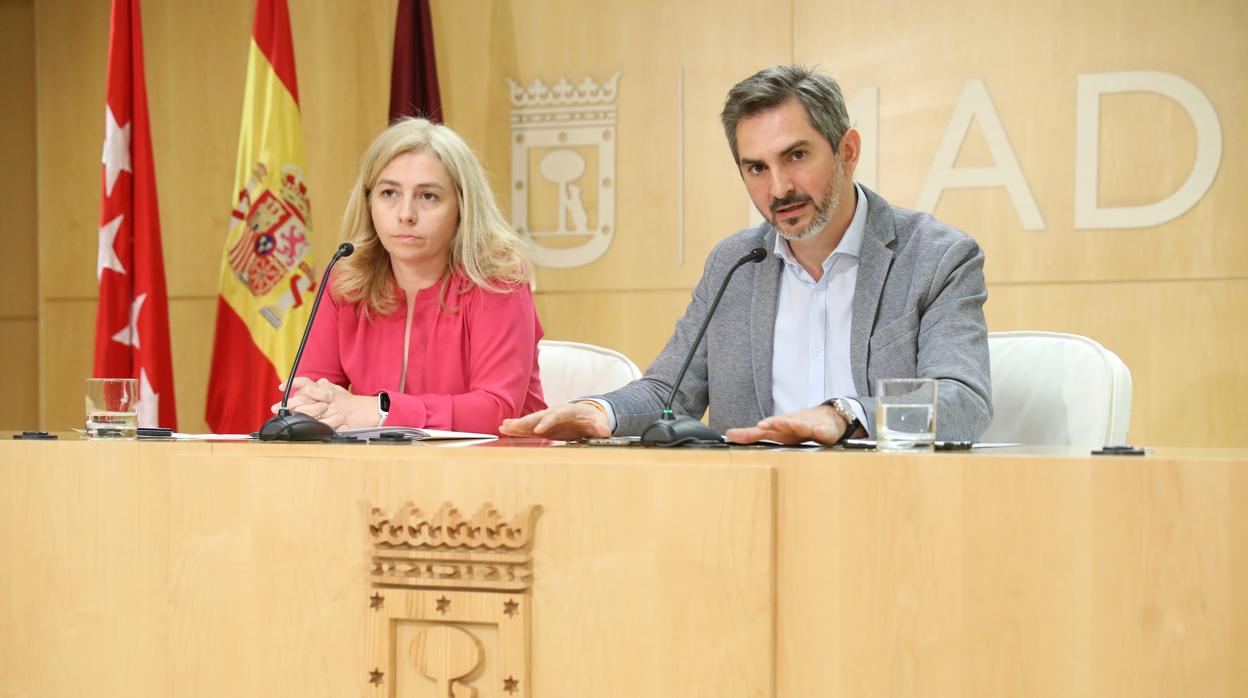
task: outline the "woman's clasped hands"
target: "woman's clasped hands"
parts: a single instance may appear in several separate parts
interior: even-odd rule
[[[315,381],[305,377],[295,377],[287,405],[290,411],[306,414],[325,423],[336,430],[377,426],[379,421],[378,400],[375,396],[355,395],[345,388],[323,378]],[[276,414],[281,402],[274,404],[271,409]],[[284,391],[286,386],[283,382],[278,389]]]

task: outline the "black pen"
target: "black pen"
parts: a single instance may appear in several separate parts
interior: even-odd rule
[[[172,429],[166,428],[155,428],[139,427],[137,430],[138,437],[161,438],[170,438],[174,435]]]

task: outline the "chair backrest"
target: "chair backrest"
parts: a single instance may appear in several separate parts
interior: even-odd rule
[[[555,340],[541,340],[538,344],[540,373],[546,404],[552,406],[583,396],[609,392],[641,377],[642,373],[628,357],[616,351],[584,343]]]
[[[1078,335],[1044,332],[1002,332],[989,334],[993,395],[994,420],[980,441],[1066,445],[1087,448],[1126,443],[1131,408],[1132,386],[1130,372],[1118,356],[1091,339]]]

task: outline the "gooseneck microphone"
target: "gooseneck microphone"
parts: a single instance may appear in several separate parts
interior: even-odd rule
[[[735,272],[746,263],[760,263],[767,255],[765,248],[755,248],[738,260],[726,275],[705,317],[694,342],[689,349],[685,360],[674,381],[660,418],[649,425],[642,434],[641,441],[644,445],[667,447],[706,442],[719,443],[723,441],[723,435],[694,418],[686,415],[676,416],[671,409],[680,385],[728,285]]]
[[[266,421],[258,433],[258,439],[265,441],[327,441],[334,433],[333,428],[321,421],[303,413],[292,413],[287,406],[294,378],[305,347],[332,268],[341,258],[349,256],[354,252],[354,246],[349,242],[344,242],[339,247],[327,265],[315,298],[314,303],[285,386],[283,397],[276,415]]]

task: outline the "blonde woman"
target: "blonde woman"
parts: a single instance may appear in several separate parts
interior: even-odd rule
[[[537,343],[543,334],[529,289],[530,269],[522,252],[523,244],[501,216],[482,167],[466,143],[449,127],[410,117],[393,124],[377,137],[365,154],[344,215],[341,235],[355,245],[355,253],[339,262],[317,314],[289,405],[338,429],[383,426],[407,426],[496,434],[501,421],[545,408],[537,363]]]

